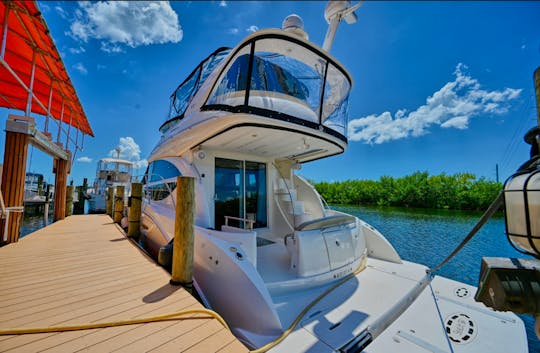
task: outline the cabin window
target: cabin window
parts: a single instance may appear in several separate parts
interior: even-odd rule
[[[336,131],[345,136],[347,135],[347,130],[348,104],[349,94],[351,87],[350,83],[346,80],[342,79],[341,74],[337,68],[330,64],[328,68],[327,78],[325,86],[324,97],[324,102],[322,114],[322,121],[324,125]]]
[[[347,73],[321,52],[290,38],[280,40],[278,35],[272,35],[270,39],[264,37],[247,42],[244,47],[237,51],[218,78],[217,83],[204,106],[204,110],[227,110],[233,112],[251,113],[293,122],[316,129],[329,128],[344,137],[347,132],[348,99],[351,83]]]
[[[189,103],[197,81],[199,77],[200,68],[197,72],[193,72],[189,79],[177,89],[171,97],[171,110],[168,117],[174,117],[183,115]]]
[[[261,228],[267,226],[267,215],[266,164],[257,162],[234,160],[230,159],[216,158],[215,163],[215,229],[221,229],[221,225],[225,225],[225,216],[240,218],[254,221],[253,228]],[[227,225],[242,228],[247,228],[246,222],[230,219]]]
[[[178,122],[183,116],[192,98],[197,92],[208,77],[230,52],[230,50],[226,48],[220,48],[200,63],[193,71],[184,82],[183,81],[172,94],[170,98],[170,107],[167,121],[160,127],[160,131],[164,133],[178,123]]]
[[[149,164],[146,174],[143,179],[145,183],[145,199],[152,201],[160,201],[168,197],[176,187],[176,177],[181,176],[182,175],[178,169],[171,163],[165,160],[157,160]]]
[[[234,61],[228,65],[224,75],[219,81],[219,85],[216,86],[211,97],[207,104],[237,106],[244,105],[245,101],[245,92],[247,85],[250,47],[248,46],[241,49]]]

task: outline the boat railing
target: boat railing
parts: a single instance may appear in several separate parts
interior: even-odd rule
[[[224,216],[225,220],[225,226],[229,227],[229,220],[233,220],[241,222],[244,222],[244,229],[246,229],[252,230],[254,225],[255,221],[254,219],[244,218],[237,217],[231,216]]]

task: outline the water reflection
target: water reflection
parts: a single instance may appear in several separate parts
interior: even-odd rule
[[[31,213],[25,212],[23,218],[22,224],[19,237],[21,238],[48,225],[51,224],[54,218],[53,210],[51,207],[47,215],[35,213]]]

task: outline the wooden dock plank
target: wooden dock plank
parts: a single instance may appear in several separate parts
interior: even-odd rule
[[[160,352],[165,353],[173,351],[184,351],[189,349],[193,347],[206,339],[218,334],[221,330],[225,330],[222,325],[215,321],[211,321],[202,325],[200,328],[204,328],[205,329],[191,330],[181,337],[174,338],[163,344],[153,349],[154,352]],[[220,344],[218,343],[216,348],[219,349]]]
[[[243,350],[247,348],[241,343],[241,342],[235,339],[234,340],[218,350],[215,352],[224,353],[233,353],[245,351]]]
[[[203,308],[201,304],[184,289],[169,285],[170,275],[145,255],[143,251],[126,238],[122,230],[105,215],[86,215],[70,217],[39,230],[16,243],[0,248],[0,329],[28,326],[67,325],[115,321],[159,315],[187,309]],[[246,348],[215,319],[205,314],[190,314],[187,319],[69,332],[0,336],[0,351],[19,352],[75,352],[79,351],[106,352],[116,350],[130,352],[183,350],[212,352],[233,347],[236,352],[247,352]]]

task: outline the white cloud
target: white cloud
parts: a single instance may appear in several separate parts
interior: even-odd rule
[[[427,99],[425,104],[410,112],[403,110],[398,110],[393,118],[391,113],[387,111],[377,115],[375,114],[351,120],[348,125],[349,137],[350,141],[362,141],[366,143],[374,143],[378,144],[403,138],[425,135],[432,126],[439,126],[443,128],[467,129],[470,119],[482,115],[498,115],[506,113],[509,108],[509,102],[517,98],[522,90],[520,89],[506,88],[500,91],[489,91],[482,89],[478,80],[463,72],[467,67],[459,62],[454,72],[455,79],[449,82]]]
[[[91,163],[93,160],[94,159],[84,156],[82,157],[77,158],[77,162],[87,163]]]
[[[227,2],[225,0],[222,0],[219,2],[219,6],[222,7],[227,7]]]
[[[121,137],[119,140],[119,144],[117,148],[120,150],[119,157],[130,161],[134,163],[134,168],[141,168],[145,167],[149,164],[146,159],[141,159],[141,151],[139,146],[132,137]],[[109,156],[117,158],[117,151],[118,150],[114,149],[109,152]]]
[[[468,126],[468,122],[469,120],[467,116],[460,116],[452,118],[451,118],[440,125],[443,128],[449,128],[466,129]]]
[[[79,48],[69,48],[69,51],[73,54],[80,54],[86,52],[85,48],[81,46],[77,47]]]
[[[80,62],[73,65],[73,68],[80,72],[81,74],[86,75],[88,74],[88,72],[84,65]]]
[[[239,29],[235,27],[231,28],[228,31],[229,34],[237,34],[239,33]]]
[[[258,26],[254,25],[249,26],[246,30],[246,31],[251,33],[255,32],[259,30]]]
[[[63,19],[67,19],[68,17],[66,12],[63,8],[59,6],[55,6],[55,10],[58,15]]]
[[[121,43],[133,47],[144,45],[159,44],[170,42],[177,43],[182,39],[183,33],[176,13],[171,7],[169,3],[160,1],[152,2],[136,1],[132,2],[122,1],[107,1],[103,2],[79,2],[80,9],[75,12],[75,18],[71,24],[69,34],[76,39],[86,42],[91,38],[99,39],[114,46],[102,45],[102,50],[113,49],[108,52],[117,52],[114,45]]]
[[[46,4],[42,2],[41,1],[38,5],[41,11],[44,12],[48,12],[50,11],[50,7]]]
[[[100,49],[105,52],[110,53],[120,53],[124,52],[123,48],[118,45],[115,44],[110,42],[101,42],[101,44]]]

